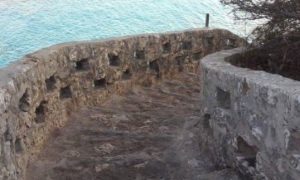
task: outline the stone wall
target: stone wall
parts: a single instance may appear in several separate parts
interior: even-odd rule
[[[290,180],[300,179],[300,82],[285,78],[279,75],[270,74],[263,71],[256,71],[242,68],[231,65],[226,59],[235,54],[240,53],[243,49],[235,49],[219,52],[208,56],[201,60],[203,93],[202,96],[204,125],[203,126],[203,139],[212,152],[216,154],[216,161],[223,166],[228,166],[238,168],[243,174],[253,175],[255,179]]]
[[[180,71],[196,69],[201,58],[209,53],[239,46],[244,42],[236,36],[227,31],[221,30],[205,30],[195,29],[182,32],[176,32],[161,34],[151,34],[98,41],[66,43],[43,49],[29,55],[5,68],[0,70],[0,175],[0,179],[23,179],[28,159],[36,156],[52,131],[55,135],[55,129],[64,126],[70,114],[81,106],[95,105],[101,103],[113,93],[121,93],[135,84],[139,83],[150,85],[154,81],[165,76],[169,76]]]

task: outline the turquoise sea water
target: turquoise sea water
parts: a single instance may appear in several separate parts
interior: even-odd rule
[[[246,31],[244,25],[235,23],[229,12],[229,8],[225,9],[219,2],[219,0],[0,0],[0,67],[4,67],[10,62],[17,60],[26,54],[47,46],[68,41],[73,41],[97,39],[136,34],[180,30],[190,28],[195,28],[204,27],[206,13],[211,13],[211,27],[225,28],[244,36]]]

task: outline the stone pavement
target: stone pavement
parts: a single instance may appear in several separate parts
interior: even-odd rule
[[[27,180],[135,180],[210,180],[240,180],[236,172],[230,169],[222,169],[212,162],[210,155],[199,141],[201,121],[200,112],[200,80],[198,74],[188,73],[181,73],[171,80],[165,80],[149,87],[137,86],[122,96],[114,95],[102,105],[95,107],[86,107],[72,114],[65,128],[55,130],[43,150],[36,159],[30,161],[27,171]]]

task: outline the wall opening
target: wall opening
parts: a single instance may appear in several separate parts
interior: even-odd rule
[[[180,55],[182,56],[177,56],[175,59],[176,63],[178,67],[178,69],[181,73],[184,69],[183,65],[184,66],[186,56],[184,55]]]
[[[205,115],[204,113],[203,120],[203,128],[206,129],[210,129],[210,123],[211,115],[206,113]]]
[[[118,55],[117,55],[113,53],[109,53],[108,55],[109,61],[109,65],[112,66],[120,66],[121,62],[121,61]]]
[[[107,82],[105,78],[101,78],[101,79],[94,80],[94,87],[97,89],[106,88],[107,86]]]
[[[22,139],[21,138],[17,138],[15,142],[15,152],[18,154],[22,153],[24,149]]]
[[[236,40],[232,38],[227,38],[229,39],[225,39],[226,49],[231,49],[235,47],[236,41]]]
[[[231,100],[230,93],[221,89],[222,88],[217,87],[217,91],[216,89],[217,95],[217,99],[218,105],[222,108],[226,109],[230,109],[231,107]]]
[[[13,137],[12,139],[12,136],[10,132],[10,130],[8,127],[4,134],[4,140],[7,142],[12,141]]]
[[[56,80],[54,76],[51,76],[51,77],[45,80],[47,90],[49,91],[53,91],[55,88]]]
[[[144,60],[145,58],[145,51],[143,50],[137,50],[135,53],[136,60],[137,59]]]
[[[181,56],[177,56],[175,60],[176,60],[176,64],[179,66],[180,66],[184,65],[186,56],[182,55]]]
[[[193,54],[193,59],[196,60],[196,61],[201,59],[202,57],[202,52],[200,51],[201,52],[197,52]]]
[[[37,107],[35,111],[36,117],[35,119],[36,123],[41,123],[45,122],[46,113],[47,109],[46,104],[47,106],[47,101],[42,101],[38,107]]]
[[[28,112],[30,110],[29,95],[28,91],[27,89],[21,98],[19,102],[19,109],[24,112]]]
[[[190,41],[185,41],[183,42],[182,43],[182,49],[185,50],[191,50],[193,46],[192,47],[192,42]]]
[[[204,43],[205,47],[213,47],[214,39],[214,37],[207,37],[204,39]]]
[[[288,152],[293,153],[299,153],[300,151],[300,131],[296,130],[292,130],[288,141]]]
[[[72,92],[70,86],[65,86],[67,87],[61,88],[60,93],[60,98],[63,99],[72,98]]]
[[[250,88],[246,80],[247,79],[244,79],[242,85],[242,94],[244,95],[248,94],[247,93],[250,89]]]
[[[89,60],[87,59],[83,59],[81,60],[76,62],[76,70],[83,71],[88,70],[90,68],[89,64]]]
[[[151,70],[157,73],[157,77],[159,77],[159,72],[160,72],[158,60],[155,60],[149,63],[150,70]]]
[[[132,77],[132,73],[131,73],[130,69],[127,69],[124,73],[123,71],[122,79],[124,80],[128,80]]]
[[[240,136],[238,137],[237,138],[237,152],[239,156],[240,160],[245,161],[247,162],[248,166],[253,167],[255,168],[256,164],[256,157],[258,150],[256,146],[251,146]]]
[[[167,53],[171,52],[171,43],[170,42],[167,42],[163,43],[163,52],[165,53]]]

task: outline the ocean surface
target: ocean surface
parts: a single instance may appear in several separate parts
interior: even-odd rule
[[[254,26],[234,21],[229,8],[225,8],[218,0],[0,0],[0,68],[7,66],[10,62],[15,61],[27,54],[42,48],[59,43],[70,41],[75,41],[97,39],[145,33],[162,32],[204,27],[205,23],[205,14],[210,13],[211,17],[210,26],[212,27],[229,29],[233,32],[243,36],[248,34]]]

